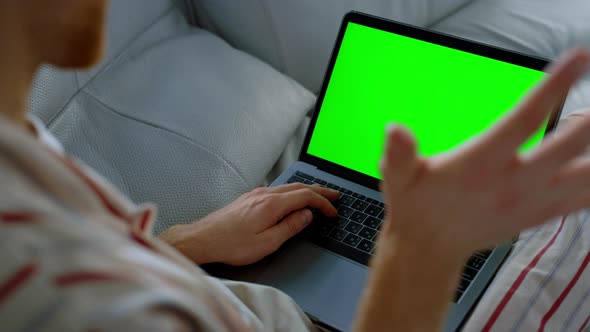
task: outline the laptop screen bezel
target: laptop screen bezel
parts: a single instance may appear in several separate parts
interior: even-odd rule
[[[345,15],[341,25],[324,79],[305,138],[300,154],[299,160],[317,167],[321,170],[378,191],[380,180],[354,170],[307,153],[312,136],[330,80],[346,29],[349,23],[354,23],[439,45],[467,52],[512,64],[540,71],[545,71],[549,63],[546,59],[520,53],[473,41],[393,21],[353,11]],[[545,136],[556,127],[563,104],[551,113],[545,133]],[[335,136],[335,140],[340,139]]]

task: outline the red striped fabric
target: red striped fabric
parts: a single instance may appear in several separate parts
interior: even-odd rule
[[[578,331],[579,332],[583,332],[586,327],[587,326],[589,321],[590,321],[590,315],[588,315],[588,317],[586,319],[583,323]]]
[[[150,243],[139,235],[131,231],[129,235],[132,240],[146,248],[147,248],[153,251],[157,251],[155,247]]]
[[[54,280],[54,284],[59,287],[68,287],[82,284],[99,282],[112,281],[124,281],[127,279],[113,274],[103,272],[89,271],[81,271],[79,272],[70,273],[58,276]]]
[[[126,215],[115,207],[112,203],[102,191],[99,187],[89,176],[70,160],[56,153],[53,154],[65,163],[65,165],[82,179],[90,188],[97,196],[107,210],[112,214],[118,218],[124,221],[128,224],[131,223],[131,219]]]
[[[38,265],[35,263],[30,263],[22,267],[0,285],[0,304],[9,298],[9,296],[15,292],[18,288],[23,286],[27,281],[33,277],[38,270]]]
[[[553,245],[556,239],[560,233],[563,227],[567,214],[561,220],[560,224],[558,229],[551,239],[545,246],[542,250],[538,252],[533,259],[521,272],[508,291],[504,296],[486,323],[482,330],[486,332],[490,331],[493,326],[496,322],[506,306],[514,294],[518,289],[521,285],[528,274],[538,263],[547,250]]]
[[[17,211],[19,212],[0,212],[0,220],[2,223],[11,224],[24,223],[28,223],[33,221],[33,214],[29,212]]]
[[[587,266],[590,261],[590,253],[588,253],[574,276],[548,311],[543,317],[538,331],[543,332],[547,323],[557,310],[577,282],[579,278]]]
[[[143,232],[145,232],[147,227],[148,221],[150,220],[151,216],[151,212],[148,208],[143,214],[142,218],[140,222],[140,230]]]

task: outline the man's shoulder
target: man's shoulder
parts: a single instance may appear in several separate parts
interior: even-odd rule
[[[2,194],[0,197],[0,212],[8,207],[28,207],[34,205],[37,200],[49,199],[42,189],[43,185],[39,178],[39,173],[48,171],[47,166],[51,167],[51,153],[25,131],[4,118],[0,118],[0,186]]]

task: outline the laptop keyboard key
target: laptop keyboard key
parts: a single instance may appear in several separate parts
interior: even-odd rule
[[[307,174],[303,173],[299,171],[298,171],[294,174],[304,179],[312,181],[314,180],[314,177]]]
[[[357,211],[355,211],[350,217],[349,219],[359,223],[363,223],[363,222],[367,217],[367,215],[361,212]]]
[[[372,240],[377,232],[377,231],[368,227],[364,227],[360,232],[358,235],[366,239],[371,240]]]
[[[334,229],[329,235],[330,237],[339,241],[343,241],[349,233],[343,230],[339,229]]]
[[[378,218],[370,217],[370,216],[364,221],[364,225],[373,229],[378,229],[381,224],[381,220],[377,219]]]
[[[314,183],[324,186],[328,183],[327,182],[317,178],[313,180],[314,182]]]
[[[304,179],[295,175],[293,176],[292,177],[288,179],[287,183],[289,184],[294,183],[303,183],[304,181]]]
[[[368,253],[372,253],[371,252],[374,248],[375,244],[372,242],[365,239],[364,239],[358,244],[357,248]]]
[[[472,281],[475,277],[477,275],[478,271],[470,267],[466,266],[465,265],[462,275],[462,277],[468,280]]]
[[[353,191],[352,196],[361,200],[363,200],[367,197],[365,196],[355,192],[354,193]]]
[[[483,249],[485,250],[480,250],[476,252],[475,251],[475,255],[480,257],[484,259],[487,259],[491,254],[492,253],[492,249]]]
[[[368,197],[364,200],[371,204],[376,205],[378,205],[380,202],[374,199]]]
[[[353,208],[360,211],[364,211],[367,207],[369,204],[360,199],[358,199],[350,206]]]
[[[334,184],[330,183],[329,184],[328,182],[327,187],[331,189],[336,190],[340,189],[340,187]]]
[[[345,230],[354,234],[356,234],[364,227],[360,224],[352,221],[345,227]]]
[[[358,236],[351,234],[350,234],[346,236],[346,238],[342,241],[345,243],[353,247],[356,247],[359,243],[361,240],[362,239]]]
[[[354,210],[350,208],[345,206],[341,206],[338,210],[338,214],[343,217],[348,218],[355,212]]]
[[[353,204],[355,200],[353,197],[343,194],[339,199],[340,203],[346,206],[349,206]]]
[[[331,232],[334,228],[334,226],[330,224],[323,224],[318,227],[318,231],[321,237],[327,237]]]
[[[341,188],[340,191],[347,195],[352,195],[353,193],[352,191],[344,188]]]
[[[376,217],[379,218],[377,219],[384,220],[384,210],[379,214],[380,215]]]
[[[382,211],[382,209],[375,205],[370,204],[367,208],[366,208],[364,212],[372,216],[377,217]]]
[[[340,217],[336,223],[335,224],[336,227],[342,229],[344,229],[349,222],[350,221],[345,218]]]
[[[457,291],[463,292],[464,293],[467,289],[469,286],[471,282],[470,281],[463,278],[461,278],[459,285],[457,289]]]
[[[466,265],[475,269],[479,271],[483,266],[485,262],[485,260],[480,257],[476,256],[473,256],[468,260]]]

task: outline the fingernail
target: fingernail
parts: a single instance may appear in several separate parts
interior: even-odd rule
[[[387,124],[385,129],[386,133],[390,133],[394,131],[400,126],[395,123],[391,122]]]
[[[313,215],[311,211],[307,209],[306,209],[301,212],[301,214],[303,219],[303,223],[306,224],[312,223],[311,222],[313,218]]]

